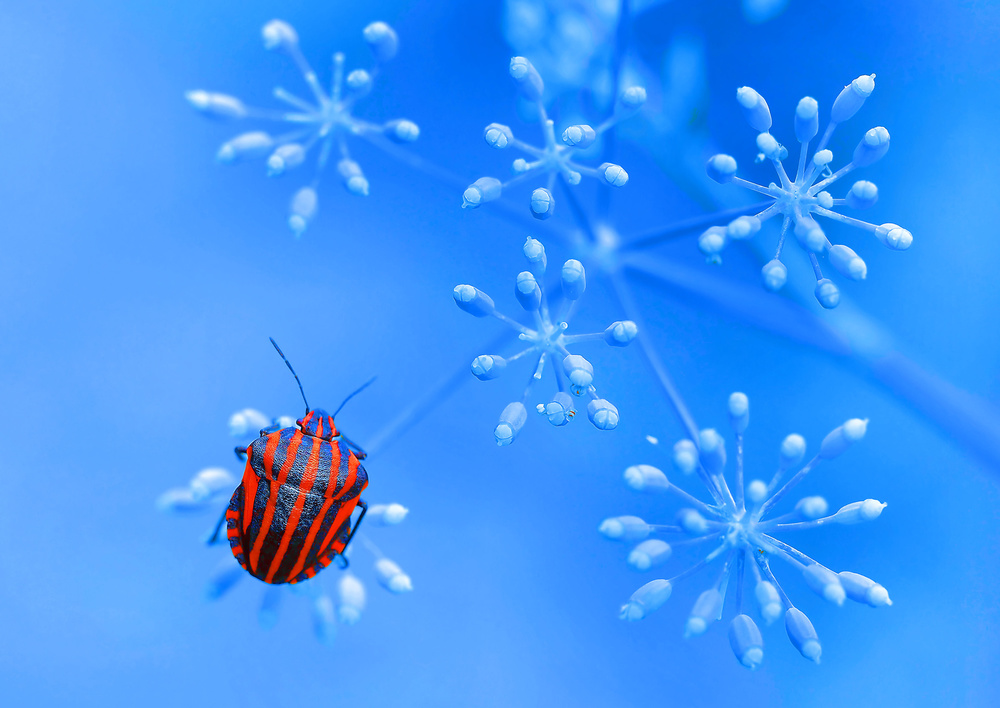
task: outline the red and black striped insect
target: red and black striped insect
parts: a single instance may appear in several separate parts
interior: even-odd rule
[[[348,400],[369,385],[370,381],[348,396],[332,416],[321,409],[309,409],[300,380],[272,337],[271,342],[295,377],[306,406],[306,414],[296,422],[297,427],[279,429],[277,425],[265,428],[249,447],[236,447],[236,455],[247,462],[243,476],[209,543],[215,543],[225,522],[230,546],[235,558],[245,570],[268,584],[295,583],[310,578],[336,560],[341,567],[347,567],[345,551],[367,511],[367,504],[359,498],[368,483],[367,472],[360,463],[367,455],[338,431],[333,419]],[[356,506],[362,510],[353,528],[350,523]]]

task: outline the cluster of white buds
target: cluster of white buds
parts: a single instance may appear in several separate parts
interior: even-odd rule
[[[380,125],[368,122],[353,115],[355,104],[372,90],[376,76],[383,64],[394,57],[398,49],[398,38],[394,30],[384,22],[372,22],[362,33],[376,63],[371,70],[357,69],[345,74],[345,56],[339,52],[334,54],[332,77],[329,92],[320,84],[316,74],[301,52],[297,33],[290,25],[280,20],[272,20],[262,28],[262,38],[266,49],[284,54],[295,63],[312,95],[312,101],[301,98],[280,87],[274,89],[274,97],[286,105],[284,110],[269,110],[247,107],[237,97],[200,90],[189,91],[185,96],[193,107],[206,116],[227,120],[253,118],[288,124],[290,132],[275,136],[261,130],[241,134],[223,144],[216,156],[221,163],[230,164],[248,159],[266,157],[267,175],[279,177],[302,166],[311,148],[318,146],[319,154],[312,182],[295,193],[290,204],[289,228],[299,237],[316,214],[318,202],[317,188],[332,153],[337,161],[337,172],[346,190],[361,197],[368,194],[369,184],[357,162],[351,159],[347,143],[348,136],[357,136],[380,148],[392,151],[390,143],[411,143],[419,137],[419,127],[411,121],[403,119],[392,120]]]
[[[471,184],[463,194],[462,208],[475,208],[500,197],[503,189],[542,174],[548,174],[546,186],[534,189],[530,198],[530,212],[535,218],[546,219],[552,216],[555,204],[553,191],[557,177],[562,176],[569,185],[577,185],[585,174],[611,186],[620,188],[628,182],[628,173],[618,164],[604,163],[595,168],[582,165],[574,161],[575,154],[592,146],[603,133],[634,113],[646,102],[646,92],[642,87],[634,86],[625,89],[619,98],[614,115],[595,128],[587,124],[572,125],[566,128],[557,142],[554,123],[547,115],[542,100],[544,85],[541,77],[532,64],[524,57],[512,57],[510,64],[510,74],[522,96],[537,107],[545,141],[544,147],[536,147],[515,138],[510,127],[497,123],[489,124],[484,131],[484,138],[488,145],[499,150],[514,148],[528,155],[532,161],[520,158],[514,160],[512,166],[514,177],[504,183],[493,177],[482,177]]]
[[[526,356],[534,359],[533,373],[520,399],[512,402],[504,408],[494,432],[497,445],[508,445],[514,441],[527,419],[526,402],[535,383],[541,379],[547,361],[551,360],[558,390],[548,404],[538,404],[537,411],[557,427],[567,424],[576,414],[575,399],[588,398],[587,415],[594,426],[602,430],[611,430],[618,426],[619,416],[616,406],[598,396],[594,383],[594,368],[588,360],[569,351],[568,347],[582,341],[601,340],[613,347],[626,347],[638,334],[633,321],[615,321],[602,332],[574,335],[566,334],[569,319],[586,288],[586,272],[580,261],[570,259],[563,264],[560,274],[562,301],[557,310],[551,307],[545,286],[546,256],[543,246],[538,240],[528,237],[522,250],[529,263],[529,270],[520,273],[516,278],[515,295],[522,308],[533,315],[535,328],[523,325],[499,312],[488,295],[473,286],[465,284],[456,286],[453,293],[456,304],[464,311],[477,317],[493,316],[518,332],[518,339],[528,347],[507,358],[497,354],[479,355],[471,364],[472,373],[482,381],[496,379],[505,372],[509,363]]]
[[[737,164],[733,157],[723,154],[712,156],[707,163],[707,175],[720,184],[733,183],[763,195],[770,201],[763,203],[762,210],[751,216],[740,216],[725,226],[712,226],[699,237],[699,247],[711,262],[719,262],[722,249],[732,239],[741,240],[753,237],[768,219],[781,215],[783,222],[775,257],[762,268],[763,285],[772,292],[781,289],[787,280],[787,269],[779,259],[790,227],[799,244],[808,254],[817,282],[814,295],[824,308],[835,308],[840,302],[840,291],[833,282],[823,276],[817,256],[826,255],[829,262],[842,276],[855,281],[863,280],[867,273],[866,264],[849,246],[831,244],[813,214],[870,232],[886,247],[900,251],[908,249],[912,242],[912,233],[893,223],[877,225],[843,215],[832,209],[845,205],[855,209],[866,209],[877,203],[877,187],[869,181],[856,181],[843,199],[836,199],[825,189],[856,168],[869,166],[883,157],[889,149],[890,135],[885,127],[875,127],[868,131],[857,146],[849,163],[835,172],[830,169],[834,154],[826,147],[837,125],[854,116],[874,90],[874,75],[862,75],[844,88],[833,104],[829,123],[812,156],[808,159],[810,141],[819,134],[819,109],[817,101],[810,97],[801,98],[795,113],[795,133],[801,147],[794,181],[782,165],[789,152],[769,133],[772,123],[770,111],[763,97],[752,88],[744,87],[737,90],[737,100],[749,125],[757,132],[758,162],[766,159],[772,161],[780,182],[764,186],[736,176]]]
[[[674,550],[661,536],[684,539],[673,546],[709,544],[712,549],[700,561],[669,579],[655,579],[636,590],[621,611],[621,618],[632,621],[643,619],[668,601],[674,584],[723,558],[723,569],[709,589],[697,598],[685,627],[685,637],[701,635],[722,616],[728,588],[734,590],[736,614],[729,624],[729,641],[738,661],[753,670],[763,661],[763,640],[755,621],[745,612],[744,587],[751,586],[760,617],[768,625],[783,615],[790,643],[805,657],[818,663],[821,653],[820,641],[808,617],[791,603],[771,570],[771,559],[780,559],[801,575],[809,587],[824,600],[840,606],[846,598],[875,608],[892,604],[884,587],[861,575],[849,571],[835,572],[773,536],[777,533],[837,524],[856,524],[878,518],[886,504],[872,499],[851,503],[829,515],[826,499],[816,496],[802,498],[790,512],[769,519],[765,517],[785,495],[822,461],[835,459],[866,434],[867,420],[851,419],[827,434],[818,453],[779,488],[785,474],[801,464],[807,447],[804,438],[795,434],[787,436],[780,447],[778,469],[769,482],[757,479],[744,485],[743,462],[743,435],[749,422],[749,401],[743,393],[733,393],[729,400],[729,421],[736,438],[736,479],[732,489],[723,475],[727,456],[723,439],[714,429],[701,430],[698,441],[682,440],[673,449],[673,465],[683,476],[697,474],[713,501],[705,503],[670,481],[660,469],[649,465],[635,465],[625,470],[625,483],[636,492],[675,495],[684,505],[671,525],[651,524],[636,516],[613,517],[603,521],[598,530],[608,539],[635,544],[628,556],[628,564],[637,571],[648,571],[669,561]]]

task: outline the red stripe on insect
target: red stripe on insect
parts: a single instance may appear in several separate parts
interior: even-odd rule
[[[279,547],[273,559],[268,573],[264,580],[269,583],[273,582],[275,576],[287,552],[291,540],[294,535],[309,491],[315,481],[320,453],[321,445],[314,443],[306,464],[298,489],[298,495],[286,522]]]
[[[262,547],[272,522],[279,492],[294,462],[302,436],[297,432],[289,442],[287,454],[280,470],[276,484],[271,485],[269,497],[259,532],[250,553],[249,564],[252,568],[257,568]],[[270,447],[271,440],[269,438],[267,447]],[[267,460],[265,451],[265,462]]]

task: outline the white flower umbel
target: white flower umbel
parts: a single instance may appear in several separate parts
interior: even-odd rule
[[[547,219],[553,214],[555,203],[552,191],[560,174],[570,186],[578,184],[584,175],[594,178],[609,186],[622,187],[628,182],[628,174],[621,166],[611,163],[604,163],[595,168],[582,165],[574,161],[575,152],[588,148],[595,143],[600,135],[637,111],[646,100],[646,92],[642,87],[634,86],[624,90],[618,100],[614,115],[596,128],[586,124],[572,125],[566,128],[557,141],[553,120],[548,117],[542,101],[544,86],[541,76],[525,57],[512,57],[509,71],[521,95],[536,106],[545,141],[544,147],[536,147],[515,138],[510,127],[497,123],[489,124],[484,131],[484,140],[493,148],[503,150],[513,147],[530,156],[531,161],[521,158],[515,159],[512,165],[514,177],[504,183],[493,177],[482,177],[467,188],[463,195],[462,208],[476,208],[489,201],[499,198],[503,189],[543,174],[548,174],[546,186],[534,189],[530,198],[530,212],[537,219]]]
[[[726,460],[724,441],[714,429],[700,431],[698,444],[686,439],[674,447],[674,465],[683,475],[697,474],[712,498],[708,504],[669,481],[662,471],[650,465],[635,465],[625,470],[625,483],[636,492],[674,495],[684,504],[672,525],[653,524],[635,516],[611,517],[602,522],[598,531],[608,539],[630,543],[640,542],[629,552],[628,563],[634,570],[647,571],[668,561],[672,553],[671,544],[659,537],[674,539],[674,546],[707,544],[712,549],[697,563],[669,579],[659,579],[643,585],[622,608],[621,618],[638,621],[665,603],[674,584],[722,558],[722,568],[712,585],[698,597],[685,626],[685,637],[701,635],[723,616],[729,587],[736,594],[730,604],[735,614],[729,625],[729,642],[739,662],[753,670],[763,661],[763,641],[758,627],[746,611],[744,592],[751,589],[761,618],[769,625],[784,613],[788,638],[804,657],[819,663],[822,647],[810,620],[787,598],[770,566],[775,557],[790,566],[818,596],[838,606],[848,599],[874,607],[892,605],[885,588],[864,576],[848,571],[836,573],[775,537],[779,533],[834,524],[854,524],[876,519],[887,505],[872,499],[847,504],[830,516],[824,499],[816,496],[803,498],[790,513],[766,518],[786,494],[823,461],[835,459],[866,434],[867,420],[851,419],[827,434],[818,453],[783,484],[786,473],[800,465],[806,449],[801,435],[788,435],[780,447],[778,468],[769,483],[756,479],[744,487],[743,435],[749,422],[749,402],[743,393],[733,393],[729,401],[730,425],[736,437],[736,483],[731,489],[723,473]]]
[[[375,65],[370,71],[358,69],[344,75],[345,55],[339,52],[333,55],[332,79],[329,91],[324,88],[299,48],[298,36],[291,26],[281,20],[272,20],[263,27],[262,36],[266,49],[286,54],[295,63],[311,93],[311,100],[301,98],[280,87],[274,89],[274,97],[288,107],[283,110],[267,110],[247,107],[236,97],[200,90],[189,91],[185,97],[195,109],[209,117],[226,120],[253,118],[286,124],[290,131],[275,136],[263,131],[244,132],[222,145],[217,156],[220,162],[230,164],[247,159],[265,157],[268,176],[278,177],[301,166],[312,148],[317,146],[319,151],[313,180],[292,197],[288,225],[297,237],[301,235],[315,215],[318,203],[317,190],[321,176],[331,156],[337,161],[337,171],[344,186],[352,195],[367,196],[370,187],[359,165],[351,159],[347,141],[349,136],[357,136],[384,150],[392,151],[391,143],[411,143],[419,137],[419,127],[409,120],[395,119],[380,125],[368,122],[353,115],[355,104],[370,92],[382,65],[394,57],[398,48],[398,39],[393,29],[383,22],[373,22],[364,29],[363,35],[373,54]]]
[[[874,75],[862,75],[846,86],[833,103],[829,123],[810,160],[809,143],[819,132],[818,102],[810,97],[802,98],[796,109],[794,124],[800,151],[794,179],[790,178],[783,163],[789,152],[770,134],[771,116],[765,99],[752,88],[744,87],[737,90],[737,99],[751,128],[757,132],[758,161],[771,160],[781,184],[761,185],[736,176],[737,162],[732,156],[721,154],[711,157],[707,164],[708,176],[720,183],[733,183],[763,195],[773,201],[753,216],[740,216],[725,226],[712,226],[699,237],[699,247],[711,262],[720,262],[720,252],[731,239],[750,239],[760,230],[763,222],[780,215],[783,222],[775,256],[762,269],[763,285],[770,291],[781,290],[787,279],[787,269],[780,259],[789,228],[808,255],[817,281],[815,296],[824,308],[833,308],[839,304],[840,294],[836,285],[822,274],[818,258],[825,254],[830,264],[844,277],[856,281],[865,279],[867,271],[865,262],[848,246],[831,244],[813,215],[819,216],[869,232],[888,248],[900,251],[908,249],[912,242],[912,233],[893,223],[877,225],[841,214],[833,209],[845,205],[854,209],[866,209],[877,203],[878,191],[873,182],[856,181],[843,198],[835,199],[826,189],[856,168],[868,166],[882,158],[889,149],[890,135],[885,127],[875,127],[867,132],[855,149],[850,162],[835,172],[830,167],[834,154],[826,147],[837,125],[852,118],[875,88]]]
[[[518,338],[529,346],[508,359],[496,354],[480,355],[472,363],[472,373],[482,381],[494,380],[505,372],[509,363],[527,356],[534,361],[533,373],[520,399],[505,406],[494,432],[497,445],[508,445],[514,441],[527,419],[526,402],[535,383],[541,379],[547,362],[551,360],[558,391],[549,403],[537,405],[536,410],[556,426],[563,426],[576,415],[575,398],[587,398],[587,416],[594,426],[602,430],[611,430],[618,426],[619,416],[616,406],[598,396],[594,383],[594,368],[584,357],[571,353],[567,347],[582,341],[601,340],[613,347],[626,347],[638,334],[633,321],[615,321],[602,332],[573,335],[566,334],[569,318],[587,286],[584,266],[577,260],[566,260],[561,271],[562,302],[557,309],[551,309],[545,287],[546,255],[541,242],[529,237],[522,249],[531,269],[520,273],[516,279],[515,294],[523,309],[534,316],[534,328],[523,325],[499,312],[490,296],[466,283],[455,287],[453,294],[458,308],[477,317],[493,316],[518,332]]]

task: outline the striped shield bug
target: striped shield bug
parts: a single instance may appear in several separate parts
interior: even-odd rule
[[[366,513],[368,505],[359,498],[368,483],[368,474],[360,462],[367,454],[338,431],[333,419],[348,401],[371,383],[372,379],[348,396],[332,416],[321,409],[310,409],[299,378],[273,338],[271,342],[296,379],[307,411],[296,423],[296,427],[280,428],[276,424],[261,430],[260,435],[249,447],[236,447],[236,454],[247,463],[242,479],[209,541],[213,543],[218,539],[224,522],[232,552],[242,568],[268,584],[295,583],[310,578],[335,561],[341,567],[347,567],[345,551]],[[357,521],[351,528],[351,517],[356,507],[362,509]]]

